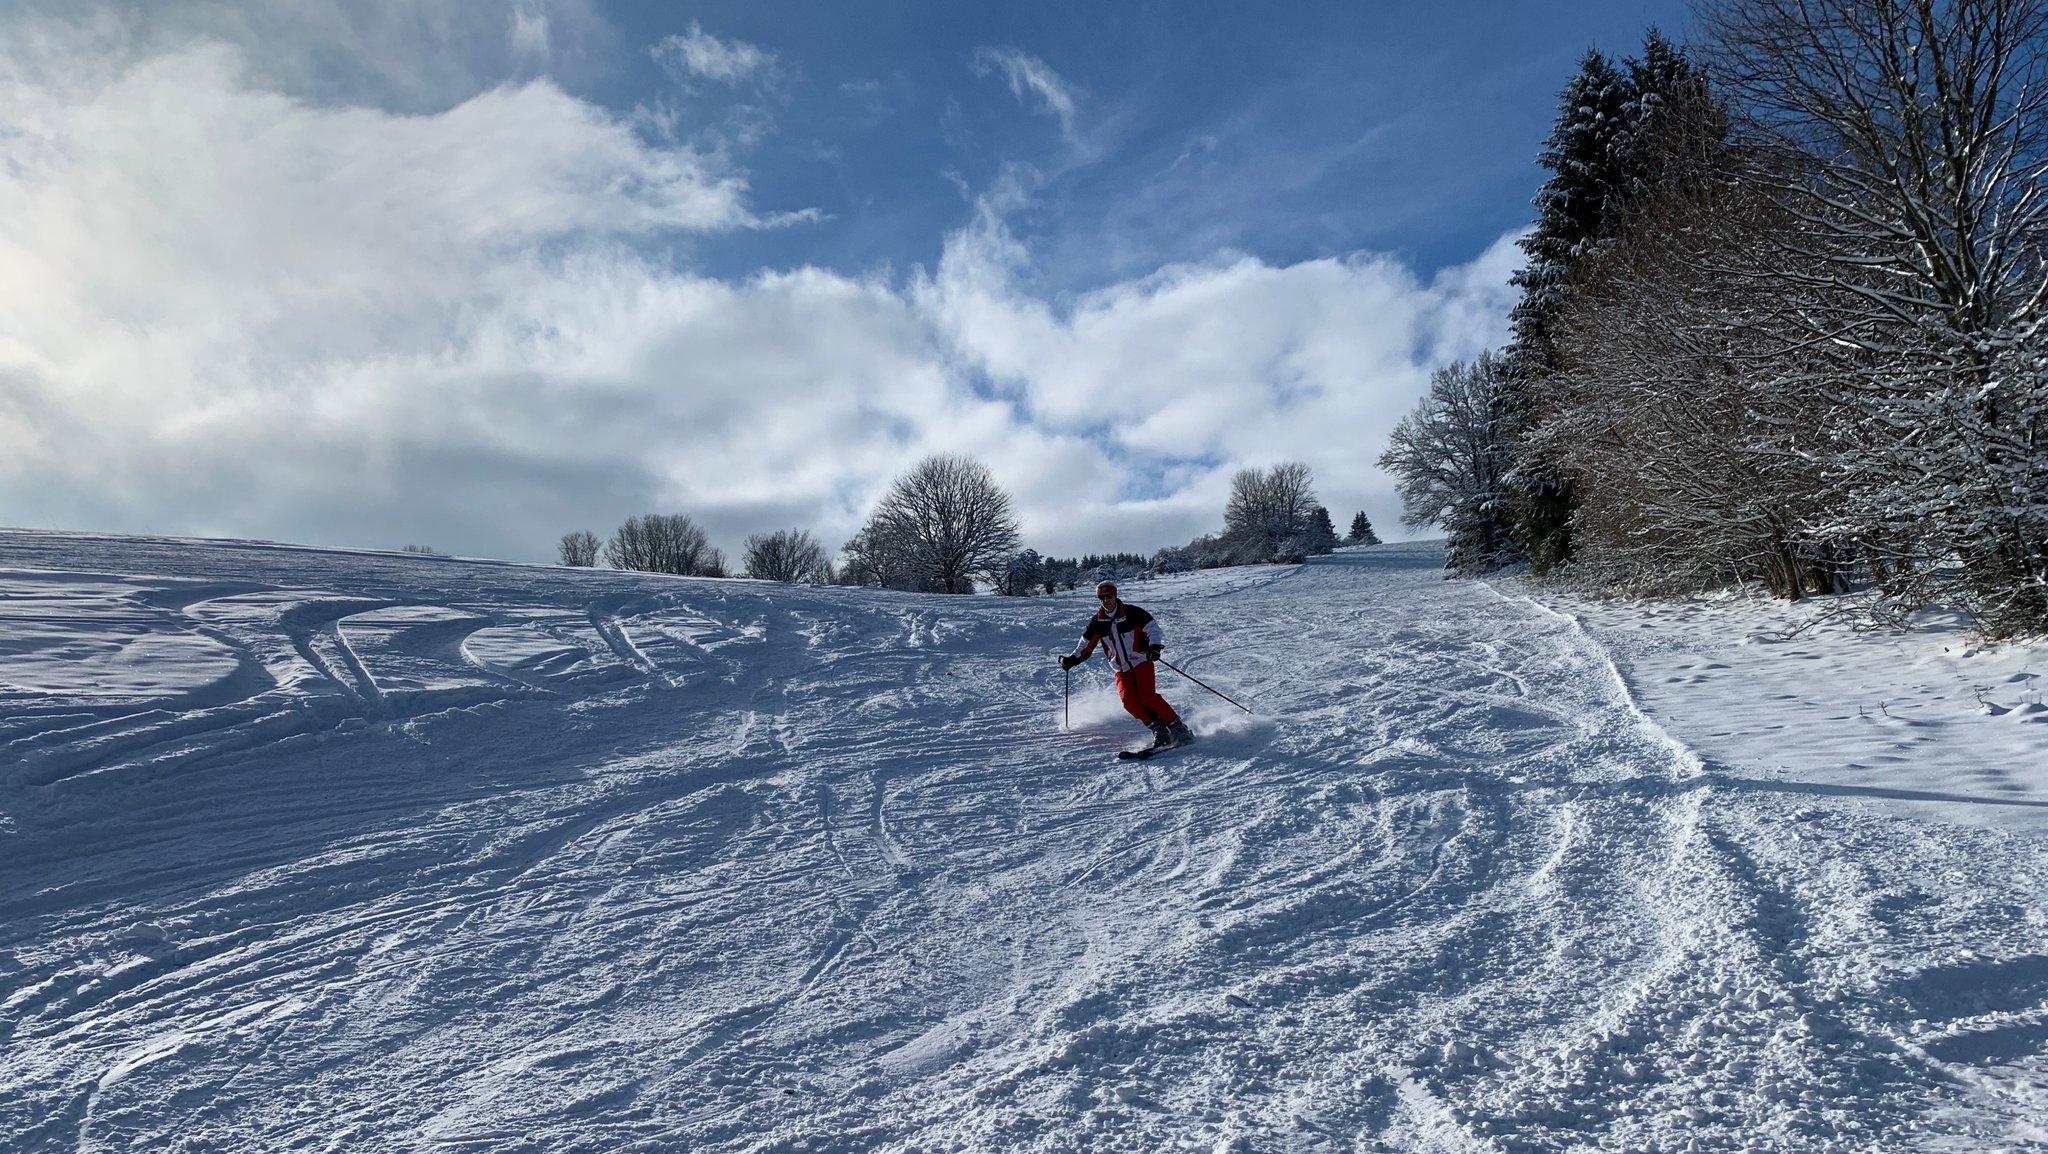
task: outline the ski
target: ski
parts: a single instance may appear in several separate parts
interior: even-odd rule
[[[1133,750],[1120,750],[1117,755],[1119,760],[1145,760],[1176,747],[1170,746],[1155,746]]]

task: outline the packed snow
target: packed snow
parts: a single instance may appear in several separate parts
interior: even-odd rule
[[[1216,570],[1127,588],[1170,632],[1167,660],[1252,708],[1246,714],[1168,670],[1159,679],[1200,740],[1142,764],[1113,759],[1148,736],[1116,706],[1099,659],[1067,679],[1056,664],[1093,608],[1089,597],[938,597],[270,546],[14,531],[0,533],[0,1149],[33,1151],[1972,1151],[2048,1149],[2048,645],[1984,647],[1938,616],[1903,634],[1860,633],[1812,608],[1719,597],[1650,606],[1576,599],[1523,583],[1443,580],[1437,544],[1353,548],[1302,566]]]

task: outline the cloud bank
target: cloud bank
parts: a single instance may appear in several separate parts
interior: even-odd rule
[[[1424,282],[1396,261],[1368,255],[1279,266],[1230,252],[1059,301],[1031,294],[1031,256],[1004,227],[1002,201],[984,199],[932,268],[891,280],[803,267],[730,282],[699,275],[670,255],[674,240],[798,224],[756,215],[735,162],[568,95],[545,77],[481,90],[434,111],[290,94],[228,42],[208,37],[90,67],[52,68],[47,37],[39,61],[0,60],[0,522],[17,525],[242,536],[382,547],[415,542],[466,554],[549,561],[558,536],[652,510],[693,514],[730,553],[747,533],[803,526],[834,542],[850,534],[891,479],[931,451],[969,452],[986,462],[1016,497],[1029,542],[1042,550],[1153,549],[1216,528],[1231,473],[1243,466],[1306,460],[1340,526],[1362,507],[1386,533],[1399,509],[1372,460],[1435,366],[1502,340],[1514,253],[1507,237],[1471,264]],[[772,55],[695,30],[672,50],[695,76],[728,80],[774,64]],[[520,5],[502,36],[522,54],[548,51],[543,10]]]

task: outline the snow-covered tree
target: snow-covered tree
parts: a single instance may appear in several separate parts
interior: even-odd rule
[[[1089,554],[1082,557],[1079,562],[1080,569],[1090,581],[1097,582],[1105,581],[1122,582],[1144,579],[1150,568],[1150,559],[1141,554],[1130,552],[1116,552],[1103,554]]]
[[[1333,551],[1338,541],[1334,526],[1326,507],[1317,504],[1311,511],[1306,525],[1281,543],[1279,560],[1298,561],[1310,556],[1326,555]]]
[[[1397,489],[1404,503],[1403,523],[1411,528],[1441,527],[1449,534],[1448,567],[1464,574],[1497,568],[1513,551],[1505,520],[1498,465],[1504,457],[1499,398],[1505,376],[1500,359],[1484,352],[1470,362],[1456,362],[1432,373],[1430,391],[1396,428],[1377,463],[1397,478]]]
[[[1015,596],[1027,596],[1044,581],[1044,560],[1036,550],[1026,548],[1014,555],[1008,562],[1000,591],[1005,594]]]
[[[2048,631],[2048,300],[2048,0],[1723,0],[1705,22],[1718,47],[1714,62],[1721,83],[1736,95],[1743,135],[1760,159],[1752,174],[1800,224],[1796,251],[1805,264],[1777,286],[1804,296],[1786,315],[1803,329],[1804,345],[1831,354],[1816,371],[1786,377],[1782,386],[1817,392],[1829,406],[1828,441],[1815,449],[1844,503],[1825,531],[1868,555],[1888,593],[1901,605],[1948,599],[1969,608],[1989,633]]]
[[[1799,224],[1739,178],[1743,158],[1728,143],[1728,118],[1695,66],[1654,34],[1641,60],[1631,61],[1630,188],[1606,234],[1574,260],[1566,294],[1545,322],[1546,366],[1519,379],[1532,419],[1518,428],[1518,457],[1539,461],[1574,494],[1569,525],[1573,557],[1584,573],[1636,591],[1669,591],[1761,577],[1781,597],[1839,590],[1843,581],[1839,552],[1802,527],[1824,504],[1809,456],[1820,426],[1812,390],[1780,388],[1775,375],[1816,361],[1774,318],[1788,307],[1800,307],[1800,291],[1785,278],[1802,264],[1785,258]]]
[[[1197,566],[1191,550],[1186,547],[1177,547],[1169,546],[1158,549],[1148,563],[1149,571],[1160,574],[1173,574],[1193,571]]]
[[[805,530],[781,530],[773,533],[751,535],[746,539],[743,562],[745,575],[752,578],[791,583],[832,584],[837,578],[825,547]]]
[[[1558,117],[1538,159],[1551,174],[1535,195],[1537,218],[1529,233],[1517,243],[1529,259],[1510,279],[1524,294],[1510,315],[1518,350],[1540,370],[1554,358],[1548,339],[1550,321],[1568,299],[1572,269],[1600,240],[1612,233],[1633,178],[1625,167],[1630,151],[1627,144],[1632,135],[1628,112],[1637,101],[1626,72],[1596,50],[1582,56],[1578,70],[1561,94]]]
[[[1538,160],[1552,174],[1536,193],[1537,220],[1520,243],[1529,260],[1512,278],[1524,293],[1510,317],[1515,337],[1504,357],[1493,422],[1502,433],[1503,456],[1493,465],[1506,496],[1505,507],[1517,548],[1540,573],[1570,557],[1572,513],[1580,497],[1553,461],[1538,452],[1530,436],[1550,415],[1541,402],[1541,379],[1568,367],[1568,358],[1558,346],[1554,329],[1571,301],[1578,272],[1618,235],[1663,181],[1664,126],[1676,114],[1692,115],[1706,93],[1700,72],[1682,52],[1654,30],[1647,35],[1642,56],[1618,66],[1597,51],[1588,51],[1560,98],[1559,116]],[[1510,561],[1513,552],[1503,550],[1497,560]]]
[[[587,530],[580,530],[564,534],[557,545],[560,564],[570,567],[594,567],[597,563],[602,544],[596,534]]]
[[[1826,509],[1826,492],[1808,451],[1817,441],[1822,415],[1811,390],[1783,387],[1781,374],[1812,369],[1817,358],[1786,337],[1777,316],[1793,298],[1756,289],[1784,272],[1779,247],[1765,240],[1797,225],[1740,182],[1699,181],[1659,197],[1655,207],[1579,272],[1573,299],[1554,325],[1556,341],[1568,353],[1567,366],[1540,379],[1538,391],[1548,419],[1526,439],[1582,496],[1573,518],[1574,562],[1583,574],[1635,592],[1673,592],[1759,578],[1779,597],[1841,591],[1845,579],[1840,553],[1806,527]]]

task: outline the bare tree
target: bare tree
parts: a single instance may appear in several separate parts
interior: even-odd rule
[[[710,545],[707,535],[686,515],[648,514],[630,518],[621,525],[605,548],[605,561],[614,568],[687,576],[721,577],[725,575],[723,554]]]
[[[781,530],[770,534],[749,535],[745,544],[744,569],[747,577],[789,583],[832,584],[836,577],[826,551],[821,544],[805,530]]]
[[[598,537],[587,529],[565,533],[558,543],[558,552],[561,565],[569,567],[594,567],[597,563],[602,545]]]
[[[1461,572],[1481,572],[1497,567],[1501,557],[1513,551],[1505,523],[1500,472],[1507,436],[1498,395],[1505,386],[1505,374],[1498,357],[1484,352],[1470,362],[1457,362],[1433,372],[1429,392],[1395,429],[1377,463],[1397,478],[1397,491],[1404,501],[1403,524],[1411,528],[1442,527],[1449,535],[1448,565]]]
[[[1833,401],[1828,441],[1816,449],[1845,500],[1825,531],[1868,550],[1897,600],[1954,599],[1992,633],[2048,630],[2048,373],[2048,91],[2048,0],[1723,0],[1703,21],[1718,50],[1711,63],[1743,114],[1739,124],[1764,161],[1754,174],[1801,224],[1791,284],[1805,291],[1796,314],[1809,348],[1827,353],[1825,369],[1796,381]]]
[[[1315,530],[1314,512],[1318,507],[1309,466],[1289,461],[1264,470],[1253,468],[1241,470],[1232,479],[1232,489],[1224,513],[1224,535],[1240,563],[1266,562],[1297,555],[1303,550],[1290,551],[1287,546],[1312,538]]]
[[[1664,143],[1675,151],[1653,167],[1670,177],[1574,275],[1571,299],[1552,319],[1553,371],[1531,380],[1533,402],[1546,416],[1525,443],[1581,496],[1571,524],[1577,572],[1637,592],[1673,592],[1760,578],[1780,597],[1841,591],[1846,583],[1843,551],[1810,528],[1829,509],[1827,487],[1809,451],[1819,438],[1826,411],[1817,390],[1789,385],[1788,377],[1819,372],[1826,367],[1784,317],[1811,298],[1794,276],[1805,264],[1788,256],[1802,227],[1754,183],[1738,178],[1737,158],[1726,150],[1719,111],[1702,105],[1699,132],[1668,124]]]
[[[914,549],[909,542],[894,539],[891,526],[878,524],[872,520],[842,546],[839,583],[847,585],[920,590],[925,588],[914,575]]]
[[[978,576],[1000,585],[1021,538],[1007,496],[984,466],[970,457],[936,453],[896,480],[859,534],[845,547],[848,569],[859,572],[862,581],[887,587],[947,593],[972,593]]]

